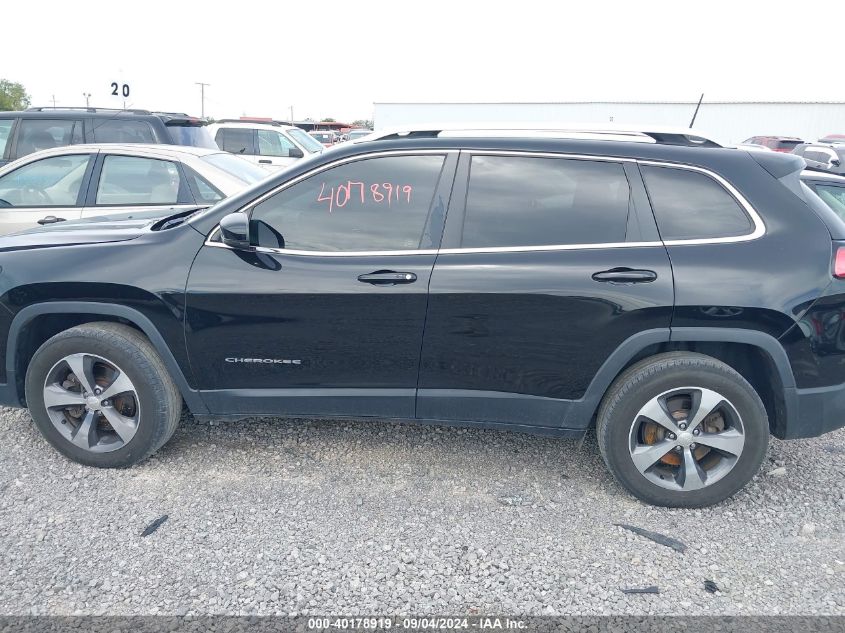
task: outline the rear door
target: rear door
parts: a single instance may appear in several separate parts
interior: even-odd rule
[[[623,341],[646,330],[663,330],[667,341],[673,302],[673,280],[666,249],[659,240],[641,179],[633,162],[518,153],[462,153],[442,247],[431,280],[416,413],[419,418],[480,421],[560,428],[573,402],[582,398],[600,366]]]
[[[196,205],[187,179],[179,162],[140,155],[101,152],[97,160],[82,217],[96,217],[105,216],[114,217],[129,216],[138,211],[168,215]]]
[[[82,206],[96,154],[84,153],[69,153],[32,161],[14,169],[0,177],[0,234],[7,234],[58,221],[77,219],[81,216]]]
[[[14,118],[0,118],[0,166],[2,166],[9,162],[9,157],[12,146],[12,140],[14,132],[16,119]]]

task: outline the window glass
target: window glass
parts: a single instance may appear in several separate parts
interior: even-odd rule
[[[20,129],[17,146],[17,158],[42,150],[65,146],[82,142],[82,121],[65,120],[21,119],[20,124]]]
[[[167,125],[167,129],[173,143],[179,145],[190,146],[213,149],[217,149],[218,146],[205,125],[200,126],[196,125],[181,125],[172,123]]]
[[[226,197],[221,191],[210,182],[195,171],[183,164],[188,181],[196,202],[200,204],[210,204],[218,201]]]
[[[179,198],[180,178],[178,167],[175,162],[140,157],[110,155],[105,157],[96,197],[96,205],[127,205],[176,204]]]
[[[310,153],[320,152],[324,149],[323,145],[316,140],[302,129],[297,128],[295,129],[289,129],[288,134]]]
[[[462,247],[470,248],[625,242],[630,189],[622,164],[617,163],[553,158],[488,156],[473,156],[471,166],[462,240]]]
[[[90,156],[86,154],[78,154],[46,158],[23,166],[0,178],[0,208],[7,206],[49,207],[76,206],[78,197]]]
[[[815,187],[816,192],[822,200],[836,212],[841,218],[845,219],[845,187],[817,184]]]
[[[13,119],[6,119],[4,120],[0,120],[0,160],[4,155],[11,133],[11,131],[14,121]]]
[[[411,250],[433,247],[431,236],[425,232],[429,211],[444,160],[443,156],[400,156],[366,159],[342,165],[315,175],[280,192],[255,207],[251,217],[251,239],[254,245],[276,248],[313,251],[360,251]]]
[[[226,128],[218,131],[216,136],[216,140],[219,147],[225,151],[236,154],[254,155],[253,129],[230,129]]]
[[[202,160],[208,163],[245,183],[250,184],[268,177],[269,175],[268,171],[240,157],[224,153],[215,153],[200,157]]]
[[[156,141],[151,128],[147,122],[141,121],[113,120],[108,119],[100,121],[95,119],[93,123],[94,137],[95,142],[106,143],[155,143]]]
[[[257,134],[258,140],[259,154],[264,156],[289,157],[290,153],[289,150],[294,148],[293,143],[283,135],[275,131],[263,130],[258,130]]]
[[[661,237],[666,240],[714,238],[740,236],[750,233],[754,229],[751,220],[735,199],[715,180],[704,174],[684,169],[648,166],[641,166],[650,199],[658,224]]]

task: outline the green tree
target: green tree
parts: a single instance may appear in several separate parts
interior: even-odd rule
[[[373,129],[373,120],[355,120],[352,125],[356,128],[360,128]]]
[[[4,79],[0,79],[0,111],[13,111],[26,109],[31,103],[30,97],[22,84],[14,82]]]
[[[332,123],[336,122],[335,118],[327,117],[321,120],[321,122]]]

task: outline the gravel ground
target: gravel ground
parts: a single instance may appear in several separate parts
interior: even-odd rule
[[[84,468],[63,459],[41,439],[25,411],[0,408],[0,614],[398,614],[402,613],[621,614],[845,614],[845,430],[807,441],[773,442],[761,474],[730,501],[701,511],[666,510],[643,505],[623,491],[605,471],[592,436],[583,443],[508,433],[371,422],[263,420],[208,424],[185,419],[171,442],[148,462],[125,471]],[[630,524],[677,538],[688,546],[684,554],[618,527],[614,523]],[[626,595],[620,589],[658,585],[661,595]],[[152,535],[141,537],[143,529],[165,513],[169,517]],[[721,591],[705,592],[703,581],[713,580]]]

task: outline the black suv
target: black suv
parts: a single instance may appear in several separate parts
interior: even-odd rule
[[[217,149],[216,144],[206,128],[207,121],[179,113],[156,113],[145,110],[117,110],[98,108],[31,108],[22,112],[0,112],[0,166],[36,151],[69,145],[88,143],[143,143],[185,145]]]
[[[207,210],[152,222],[64,223],[0,239],[0,328],[3,332],[2,403],[29,408],[36,425],[53,446],[74,461],[101,467],[128,466],[148,457],[171,438],[184,403],[196,417],[235,419],[258,415],[391,418],[579,437],[594,425],[605,461],[616,478],[641,500],[670,506],[703,507],[735,493],[760,469],[770,433],[782,439],[815,436],[843,425],[845,399],[845,223],[798,179],[805,162],[796,156],[725,148],[684,134],[520,133],[491,136],[434,130],[351,143],[309,158]]]

